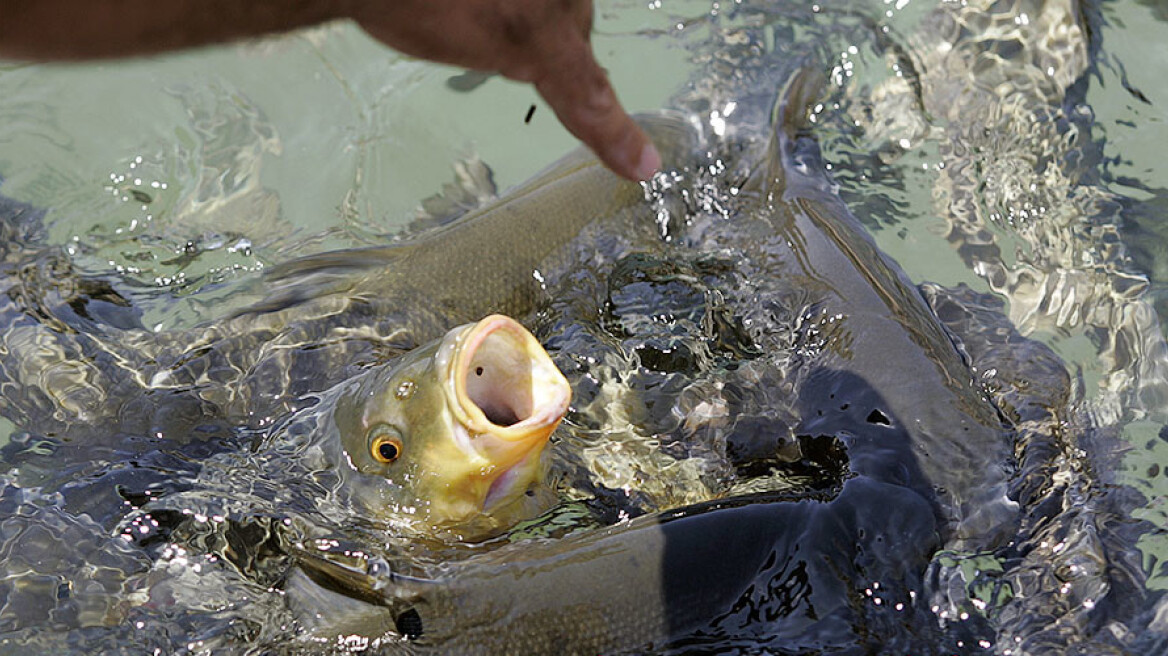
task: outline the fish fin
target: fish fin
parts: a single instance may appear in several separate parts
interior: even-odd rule
[[[330,251],[302,257],[276,265],[265,272],[265,280],[270,284],[279,284],[294,283],[315,277],[344,276],[357,272],[366,272],[372,269],[381,268],[399,260],[411,251],[411,243],[392,244],[394,245],[365,247]]]
[[[802,132],[806,132],[811,125],[808,109],[822,93],[827,81],[825,76],[819,69],[805,66],[798,69],[791,77],[777,98],[772,113],[773,130],[762,166],[754,172],[744,188],[757,190],[778,187],[785,184],[787,160],[793,153],[795,142]]]
[[[395,262],[399,262],[413,250],[410,243],[339,250],[306,256],[276,265],[266,271],[262,281],[264,295],[262,300],[248,307],[244,312],[250,314],[260,314],[280,311],[325,295],[343,293],[352,289],[372,271],[384,268]]]
[[[415,605],[424,601],[424,595],[440,583],[393,573],[384,560],[374,558],[361,561],[364,567],[337,561],[328,553],[289,545],[289,550],[298,564],[286,578],[284,587],[288,605],[308,634],[317,640],[357,634],[372,638],[392,636],[411,639],[419,637],[425,632],[425,625]]]
[[[637,113],[633,118],[651,139],[661,155],[663,169],[683,168],[695,154],[699,143],[704,143],[705,139],[701,131],[702,123],[680,112],[669,110],[664,110],[652,113]]]
[[[443,185],[440,192],[421,201],[421,205],[410,224],[397,237],[398,239],[410,237],[434,228],[446,225],[469,212],[484,205],[497,197],[497,188],[492,171],[478,156],[472,156],[454,163],[454,180]]]
[[[372,638],[380,637],[396,631],[394,614],[389,608],[345,595],[321,585],[305,571],[297,567],[285,578],[284,587],[286,603],[309,638],[321,640],[331,640],[339,636],[360,635]]]
[[[296,558],[298,566],[316,583],[339,594],[371,604],[387,607],[406,606],[418,600],[436,582],[394,573],[385,561],[378,559],[364,561],[364,567],[355,567],[330,558],[327,553],[288,545],[289,552]]]

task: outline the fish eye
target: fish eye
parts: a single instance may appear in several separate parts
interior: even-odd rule
[[[384,464],[390,464],[397,460],[403,454],[403,443],[397,431],[387,426],[381,425],[374,428],[371,432],[370,451],[373,458],[378,462]]]

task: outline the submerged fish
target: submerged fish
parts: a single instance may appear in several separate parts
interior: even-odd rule
[[[536,539],[443,565],[430,580],[393,575],[371,561],[365,569],[342,566],[307,548],[302,555],[303,572],[288,579],[289,596],[318,640],[349,633],[375,638],[388,648],[404,640],[409,652],[462,653],[595,654],[715,645],[732,636],[786,649],[843,649],[883,637],[864,635],[884,622],[912,622],[921,627],[920,644],[882,645],[912,651],[936,636],[936,619],[912,596],[923,588],[922,576],[936,549],[994,545],[1009,527],[1015,507],[1005,496],[1010,442],[993,407],[975,384],[949,337],[899,268],[879,251],[831,188],[815,143],[803,135],[807,107],[817,98],[822,77],[806,69],[795,74],[782,96],[768,158],[745,192],[741,216],[721,227],[750,254],[753,242],[765,243],[756,263],[768,280],[808,296],[816,313],[805,321],[820,341],[807,365],[793,401],[800,418],[794,433],[839,441],[846,452],[846,472],[833,486],[810,495],[742,497],[640,518],[599,531],[579,533],[560,539]],[[855,605],[872,581],[881,582],[884,605]]]

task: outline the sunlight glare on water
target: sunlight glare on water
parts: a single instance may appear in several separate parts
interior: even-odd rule
[[[326,442],[329,397],[297,413],[254,416],[246,427],[205,415],[229,366],[192,372],[206,399],[168,394],[166,369],[149,380],[160,385],[116,410],[120,419],[192,420],[192,431],[137,433],[87,425],[79,441],[50,422],[28,428],[0,418],[0,528],[24,554],[56,554],[3,580],[16,593],[0,602],[0,629],[63,652],[141,643],[161,650],[282,649],[304,620],[284,602],[290,544],[310,544],[333,557],[422,577],[511,541],[568,535],[686,504],[757,492],[830,496],[856,475],[839,435],[798,435],[800,366],[830,356],[850,316],[820,311],[805,289],[825,281],[767,279],[789,245],[763,217],[735,217],[753,199],[776,88],[748,86],[750,56],[771,55],[778,70],[808,62],[828,75],[828,90],[812,109],[812,127],[838,195],[912,281],[1011,296],[1005,306],[969,304],[1016,324],[946,324],[976,347],[1021,333],[1048,345],[1070,375],[1013,382],[1010,371],[965,370],[983,397],[1014,383],[1024,389],[1001,414],[1021,413],[1014,498],[992,502],[1027,506],[1017,543],[926,553],[927,581],[864,580],[857,606],[911,652],[919,639],[968,653],[1011,652],[985,628],[995,621],[1025,634],[1044,619],[1010,614],[1032,602],[1057,609],[1071,638],[1093,626],[1101,578],[1091,558],[1125,552],[1120,537],[1138,536],[1140,587],[1168,590],[1168,409],[1158,404],[1155,316],[1132,319],[1145,299],[1168,311],[1168,174],[1160,146],[1168,136],[1159,72],[1168,64],[1168,15],[1152,0],[1102,3],[1101,47],[1067,107],[1019,109],[1011,130],[986,129],[946,105],[946,83],[913,48],[935,35],[918,30],[937,4],[920,0],[753,4],[736,0],[613,0],[598,3],[593,44],[627,108],[641,112],[674,103],[716,143],[747,143],[735,152],[708,153],[696,171],[663,174],[644,188],[655,217],[652,248],[602,261],[624,234],[596,237],[592,260],[560,279],[541,269],[537,278],[556,294],[530,321],[575,387],[575,403],[555,444],[559,505],[491,542],[469,544],[414,540],[383,519],[354,516]],[[243,44],[123,62],[76,65],[0,64],[0,195],[47,211],[43,244],[61,245],[68,265],[93,278],[115,280],[131,309],[100,287],[77,292],[109,301],[79,308],[42,289],[50,310],[134,323],[163,337],[253,303],[261,272],[300,256],[341,248],[382,244],[417,217],[423,200],[443,192],[460,162],[482,161],[492,178],[461,182],[476,202],[528,178],[576,144],[528,87],[400,57],[340,23]],[[11,343],[34,345],[35,372],[86,371],[23,323]],[[118,393],[112,379],[42,376],[71,403]],[[859,520],[888,520],[935,537],[927,513],[910,513],[905,506],[858,513]],[[1011,39],[1039,17],[1020,14],[985,46],[1010,62]],[[750,613],[796,608],[800,598],[789,590],[751,599]],[[1038,356],[1019,365],[1000,349],[980,356],[1001,367],[1028,365],[1041,374],[1047,351],[1011,344]],[[770,636],[736,636],[716,648],[764,649]],[[895,416],[862,415],[864,428],[897,426]],[[92,362],[109,365],[119,351],[98,348]],[[1148,394],[1131,402],[1132,380],[1148,383]],[[798,589],[798,572],[772,579]],[[1045,90],[1041,74],[1017,88]],[[805,539],[835,535],[821,527]]]

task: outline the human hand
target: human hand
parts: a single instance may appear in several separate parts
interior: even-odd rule
[[[140,55],[287,30],[339,18],[352,18],[373,36],[405,54],[479,70],[496,71],[512,79],[533,84],[569,130],[591,148],[609,168],[629,179],[647,179],[660,167],[660,157],[648,139],[621,107],[603,70],[596,61],[589,41],[593,0],[247,0],[41,0],[5,6],[0,28],[0,56],[39,59],[72,59]]]
[[[404,54],[478,70],[496,71],[511,79],[533,84],[569,131],[590,147],[609,168],[626,179],[646,180],[661,167],[660,156],[645,134],[621,107],[607,76],[594,57],[589,38],[593,11],[592,0],[349,0],[352,4],[347,13],[371,35]]]

